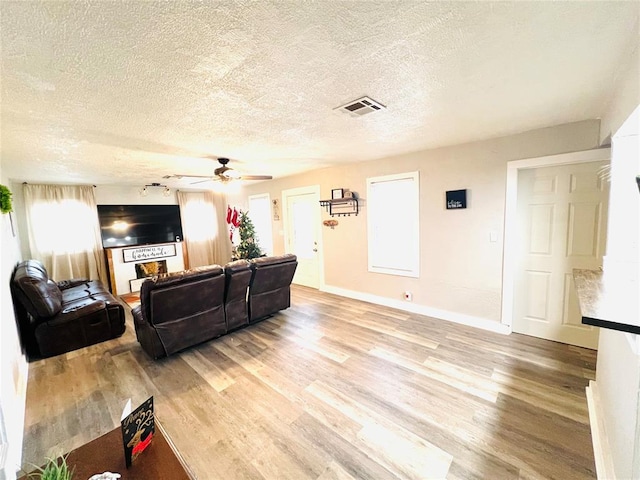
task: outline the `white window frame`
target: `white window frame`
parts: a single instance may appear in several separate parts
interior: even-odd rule
[[[258,237],[258,243],[264,254],[273,255],[273,236],[272,213],[272,206],[269,192],[261,194],[251,195],[248,198],[248,214],[251,219],[251,201],[266,198],[268,213],[268,222],[264,222],[268,225],[268,232],[261,232],[256,229],[256,233]],[[256,220],[253,217],[252,219],[255,228],[256,224]],[[263,239],[263,234],[268,233],[267,237]]]
[[[419,197],[419,171],[367,178],[367,216],[368,238],[368,271],[376,273],[418,278],[420,269],[420,250]],[[390,259],[375,254],[389,247],[375,244],[378,237],[375,232],[380,229],[398,231],[398,241],[393,247],[408,252],[410,259],[410,265],[403,265],[393,264]],[[381,192],[376,192],[375,184],[407,180],[412,180],[414,188],[406,190],[407,196],[403,198],[375,198]],[[378,201],[385,202],[394,208],[408,213],[408,223],[400,225],[385,212],[375,212]]]

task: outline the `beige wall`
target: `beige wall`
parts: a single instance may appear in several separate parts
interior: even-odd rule
[[[415,153],[368,162],[354,163],[248,186],[235,201],[240,206],[246,205],[246,195],[269,193],[272,199],[281,200],[281,192],[286,189],[310,185],[320,185],[322,198],[330,198],[331,188],[347,188],[356,192],[362,200],[362,213],[356,217],[339,217],[339,225],[333,230],[322,226],[325,282],[329,286],[400,301],[405,289],[413,292],[413,304],[496,322],[500,322],[502,260],[506,167],[507,161],[597,148],[599,138],[599,120],[591,120],[546,128],[511,136]],[[416,170],[420,172],[421,271],[418,279],[371,273],[367,272],[367,232],[366,178]],[[445,190],[468,188],[468,209],[447,211],[445,207]],[[282,221],[273,223],[275,253],[283,253]],[[498,242],[490,242],[491,231],[498,233]],[[389,228],[402,230],[390,217]],[[330,217],[323,209],[323,220]]]

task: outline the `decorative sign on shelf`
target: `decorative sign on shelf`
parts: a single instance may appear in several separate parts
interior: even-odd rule
[[[123,249],[123,258],[125,263],[130,262],[159,258],[174,256],[176,256],[176,246],[173,244],[168,244],[166,245],[153,246],[147,247],[143,247]]]
[[[463,190],[446,191],[446,209],[467,209],[466,189],[461,189]]]

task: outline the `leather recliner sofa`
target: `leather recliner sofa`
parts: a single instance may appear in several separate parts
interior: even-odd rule
[[[149,278],[142,284],[140,294],[140,305],[132,310],[137,339],[145,351],[155,359],[170,355],[191,346],[225,334],[227,330],[224,308],[225,278],[222,267],[214,265]]]
[[[107,340],[121,336],[125,330],[124,308],[116,298],[98,280],[76,279],[56,282],[51,279],[42,263],[36,260],[26,260],[18,264],[13,270],[10,285],[22,346],[29,360],[54,356]]]
[[[223,268],[217,265],[196,268],[149,278],[141,286],[140,305],[132,310],[137,338],[144,350],[155,359],[167,356],[192,346],[220,336],[273,314],[290,306],[290,286],[297,264],[296,255],[284,255],[276,257],[263,257],[251,261],[241,260],[229,263]]]

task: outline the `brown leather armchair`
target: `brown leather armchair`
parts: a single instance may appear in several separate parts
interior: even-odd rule
[[[251,265],[253,271],[249,289],[249,323],[253,323],[258,320],[275,313],[290,306],[290,286],[298,263],[296,255],[290,254],[257,258],[252,260]]]
[[[225,277],[220,266],[214,265],[148,278],[142,285],[140,295],[140,305],[132,310],[137,339],[145,351],[155,359],[170,355],[186,348],[225,334],[227,330],[225,319],[224,306]]]
[[[57,283],[50,279],[44,266],[38,260],[28,260],[19,263],[13,271],[10,284],[18,328],[23,348],[30,360],[53,356],[118,337],[125,332],[125,319],[123,306],[119,302],[99,281],[82,279],[67,280]]]

